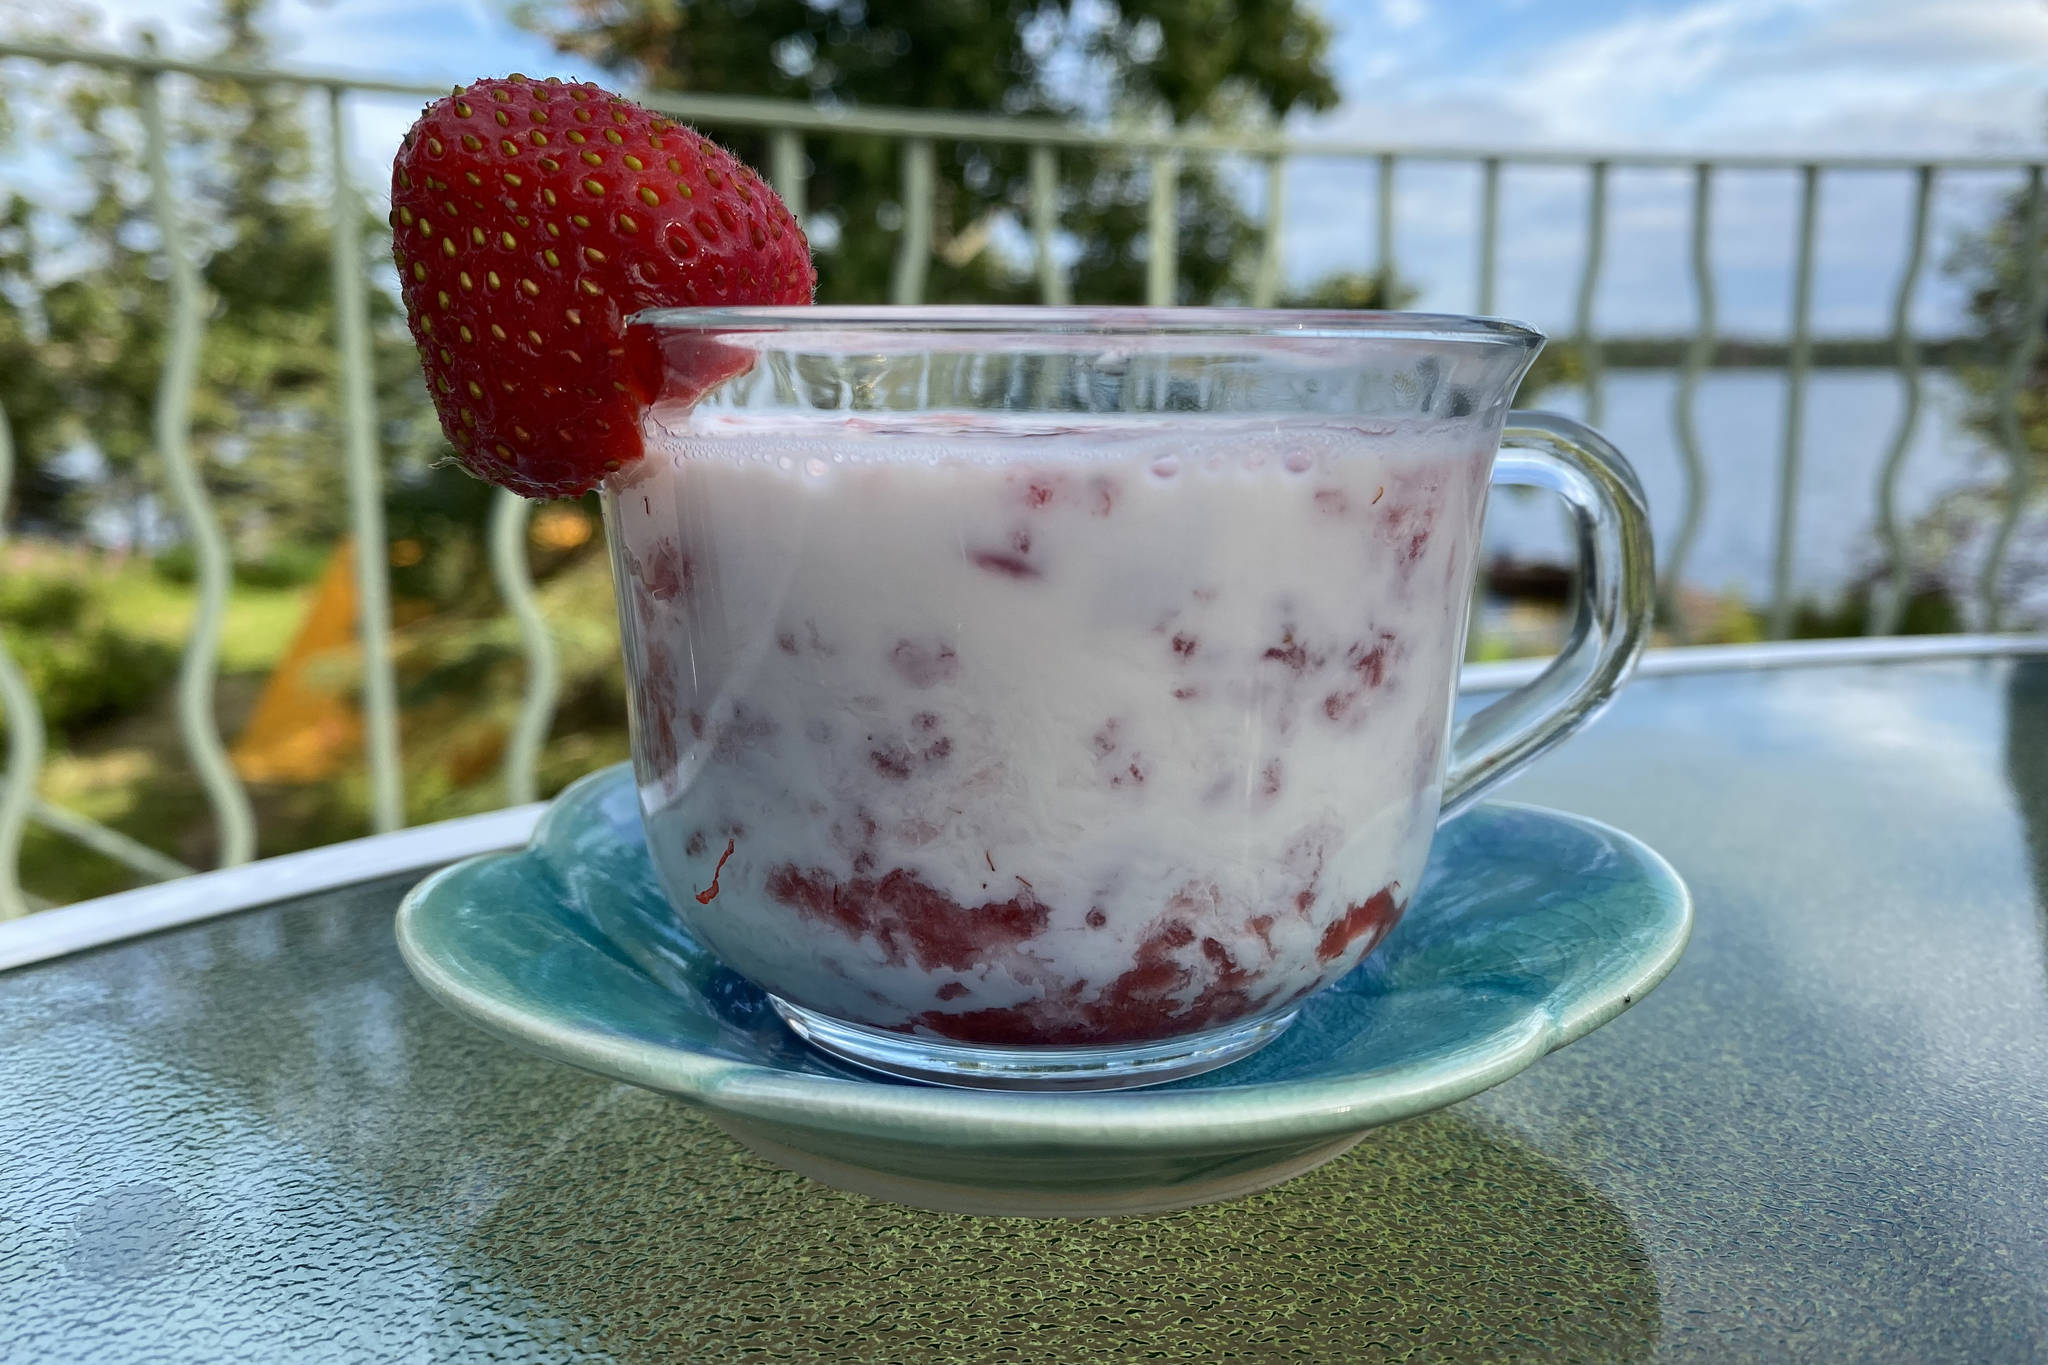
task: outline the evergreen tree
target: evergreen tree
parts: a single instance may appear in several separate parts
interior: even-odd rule
[[[520,18],[565,50],[588,56],[637,84],[686,92],[765,95],[829,106],[872,105],[1132,122],[1264,127],[1296,109],[1322,110],[1338,100],[1326,62],[1328,27],[1299,0],[1131,0],[1083,6],[1068,0],[940,0],[886,5],[837,0],[529,0]],[[956,138],[942,142],[933,216],[935,253],[925,292],[930,301],[993,302],[1037,297],[1029,262],[990,249],[1028,219],[1028,154],[1015,145]],[[808,137],[808,196],[823,301],[875,302],[887,297],[902,214],[897,146],[888,139],[836,135]],[[1085,302],[1133,302],[1143,298],[1150,177],[1142,157],[1069,152],[1060,156],[1060,225],[1078,253],[1071,272],[1075,298]],[[1195,157],[1179,177],[1179,302],[1223,302],[1244,298],[1259,232],[1214,164]],[[757,133],[712,127],[745,158],[766,165],[766,143]]]
[[[2028,314],[2026,303],[2030,271],[2048,272],[2048,259],[2028,260],[2026,192],[2012,193],[1987,228],[1962,240],[1948,264],[1949,272],[1962,278],[1969,291],[1969,314],[1981,359],[1959,365],[1958,373],[1971,395],[1970,420],[1994,445],[2006,440],[2001,398],[2010,359],[2026,332],[2048,331],[2048,317]],[[2048,337],[2041,337],[2018,395],[2021,437],[2029,457],[2036,463],[2036,489],[2048,489]]]
[[[238,556],[247,564],[285,557],[305,568],[343,528],[339,361],[334,343],[327,167],[314,156],[302,94],[286,87],[169,79],[164,88],[182,226],[205,292],[207,319],[193,411],[193,449]],[[71,196],[42,207],[18,190],[0,208],[0,393],[18,449],[16,517],[30,527],[75,534],[90,511],[121,511],[140,536],[163,485],[151,427],[170,311],[131,80],[83,68],[53,69],[41,111],[15,117],[77,174]],[[374,365],[385,457],[415,481],[440,448],[410,344],[388,294],[372,289]],[[254,66],[274,59],[262,24],[269,0],[218,0],[216,58]],[[363,270],[389,270],[386,228],[365,215]],[[85,482],[60,476],[65,456],[91,450],[98,470]]]

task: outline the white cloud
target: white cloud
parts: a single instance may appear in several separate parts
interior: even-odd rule
[[[2034,0],[1973,0],[1969,3],[1928,3],[1924,0],[1869,0],[1860,4],[1835,6],[1816,28],[1813,41],[1840,62],[1925,68],[1937,63],[1985,62],[2027,64],[2048,50],[2048,8]]]
[[[1352,65],[1353,97],[1336,115],[1313,126],[1335,133],[1428,127],[1430,140],[1713,146],[1731,142],[1806,150],[1974,150],[2038,146],[2048,58],[2048,6],[2033,0],[1692,0],[1571,25],[1560,19],[1548,39],[1488,42],[1476,34],[1445,44],[1428,42],[1444,18],[1396,43],[1379,43]]]
[[[1708,151],[1883,152],[1923,155],[2039,152],[2048,108],[2048,2],[2024,0],[1683,0],[1618,8],[1595,0],[1558,0],[1526,10],[1509,0],[1434,8],[1429,24],[1396,34],[1376,25],[1380,0],[1360,1],[1361,17],[1339,49],[1347,100],[1333,115],[1297,121],[1301,136],[1411,145],[1653,147]],[[1623,330],[1683,330],[1693,317],[1685,232],[1690,200],[1686,176],[1627,170],[1614,173],[1599,316]],[[1881,332],[1904,245],[1905,177],[1834,175],[1825,182],[1815,320],[1823,329]],[[1722,325],[1756,334],[1785,326],[1795,210],[1793,177],[1781,172],[1718,177],[1713,242]],[[1504,183],[1500,298],[1554,326],[1568,321],[1583,254],[1585,171],[1510,169]],[[1476,172],[1435,181],[1420,163],[1403,172],[1399,236],[1403,274],[1426,286],[1424,306],[1470,307],[1476,250]],[[1295,176],[1287,259],[1294,279],[1371,261],[1371,174],[1338,164]],[[1945,175],[1936,204],[1935,262],[1941,260],[1959,225],[1980,223],[2005,178]],[[1955,325],[1962,304],[1955,282],[1930,269],[1915,316],[1937,330]]]
[[[1741,31],[1784,7],[1780,0],[1711,0],[1670,11],[1637,13],[1534,55],[1527,76],[1508,91],[1510,100],[1529,105],[1562,130],[1606,131],[1607,111],[1648,105],[1696,91],[1723,71],[1742,50]]]

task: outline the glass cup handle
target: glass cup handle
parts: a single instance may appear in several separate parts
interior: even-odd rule
[[[1455,815],[1505,778],[1591,720],[1609,703],[1634,666],[1652,625],[1654,594],[1653,550],[1646,503],[1634,471],[1612,443],[1579,421],[1546,412],[1515,411],[1509,417],[1492,477],[1495,483],[1546,488],[1560,495],[1572,512],[1579,565],[1576,614],[1569,639],[1555,660],[1533,681],[1486,706],[1459,726],[1453,738],[1442,806],[1442,819]]]

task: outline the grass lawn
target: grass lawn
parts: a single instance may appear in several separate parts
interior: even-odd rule
[[[288,647],[311,599],[313,586],[260,587],[237,584],[230,593],[222,625],[220,667],[223,674],[269,670]],[[107,591],[106,611],[110,623],[140,638],[159,640],[181,649],[197,613],[198,599],[194,586],[163,579],[144,561],[133,559],[102,571]]]

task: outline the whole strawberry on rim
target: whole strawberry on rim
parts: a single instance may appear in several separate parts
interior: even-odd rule
[[[428,105],[402,142],[393,170],[391,226],[404,303],[440,422],[463,467],[478,477],[536,499],[579,495],[642,455],[638,418],[646,385],[627,363],[623,323],[634,311],[653,306],[782,305],[811,303],[816,277],[802,230],[775,192],[740,160],[690,128],[591,84],[513,77],[476,82]]]

